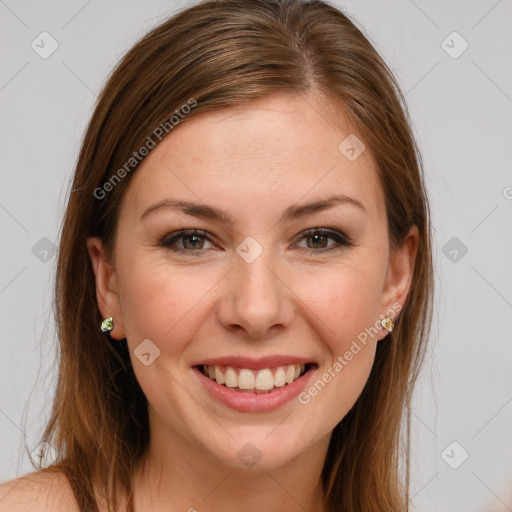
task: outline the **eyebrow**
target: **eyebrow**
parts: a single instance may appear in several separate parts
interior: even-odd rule
[[[188,215],[226,223],[233,224],[233,219],[224,211],[215,207],[204,204],[196,203],[190,201],[167,198],[153,205],[148,207],[143,213],[140,220],[152,213],[162,209],[170,209],[179,210]],[[345,204],[354,206],[366,212],[366,210],[362,203],[353,197],[346,195],[334,195],[327,198],[318,200],[302,205],[292,205],[285,210],[280,218],[279,223],[295,220],[333,207],[337,205]]]

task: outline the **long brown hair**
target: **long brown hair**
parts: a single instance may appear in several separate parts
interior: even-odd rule
[[[131,496],[133,472],[149,446],[147,401],[135,377],[125,342],[109,343],[99,329],[101,318],[96,299],[94,274],[86,247],[86,237],[100,236],[110,255],[113,248],[120,202],[137,164],[126,165],[133,153],[146,144],[151,134],[192,98],[196,103],[181,123],[201,113],[241,105],[275,92],[298,94],[313,92],[328,101],[334,121],[338,112],[348,116],[374,157],[385,196],[391,248],[399,247],[412,224],[419,228],[419,241],[411,290],[392,334],[386,343],[379,343],[371,375],[358,401],[333,431],[322,476],[328,511],[404,511],[408,509],[410,408],[412,392],[424,356],[431,321],[433,280],[432,275],[431,230],[421,159],[413,134],[405,102],[393,75],[366,37],[339,8],[321,0],[207,0],[182,10],[152,30],[133,46],[119,63],[102,90],[81,146],[61,233],[56,278],[55,314],[59,340],[59,374],[52,414],[42,438],[59,452],[59,462],[44,471],[61,471],[68,477],[82,512],[98,511],[97,496],[105,496],[110,510],[116,510],[121,496]],[[97,191],[109,180],[113,185],[105,193]]]

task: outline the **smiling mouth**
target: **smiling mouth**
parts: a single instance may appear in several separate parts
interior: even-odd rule
[[[228,366],[214,365],[206,365],[202,364],[197,366],[198,370],[213,381],[222,386],[242,393],[254,393],[259,394],[272,392],[291,384],[299,379],[309,370],[317,365],[313,363],[306,364],[292,364],[255,370],[246,368],[236,368]]]

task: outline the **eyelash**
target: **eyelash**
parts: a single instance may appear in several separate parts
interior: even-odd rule
[[[336,243],[326,248],[318,249],[308,249],[304,248],[310,255],[327,252],[353,246],[353,242],[343,233],[337,230],[332,229],[316,227],[305,231],[300,234],[295,243],[316,235],[320,235],[335,240]],[[208,241],[214,243],[213,239],[205,231],[197,229],[186,229],[168,234],[160,240],[159,245],[166,247],[175,252],[186,254],[195,253],[199,256],[202,250],[201,249],[196,251],[192,250],[184,249],[173,246],[179,239],[195,235]]]

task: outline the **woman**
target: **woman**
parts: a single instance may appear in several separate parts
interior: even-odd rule
[[[335,7],[320,0],[208,0],[182,11],[152,30],[124,56],[102,91],[81,148],[62,231],[56,281],[56,313],[61,351],[59,380],[51,419],[42,438],[60,454],[54,465],[2,486],[7,510],[22,510],[20,502],[37,502],[39,510],[124,511],[225,510],[406,511],[408,500],[408,409],[427,341],[431,315],[432,271],[429,216],[420,158],[411,130],[403,98],[389,69],[357,27]],[[403,442],[406,458],[398,457]]]

